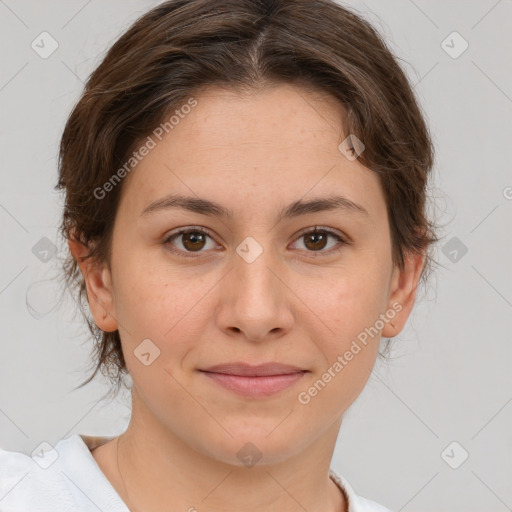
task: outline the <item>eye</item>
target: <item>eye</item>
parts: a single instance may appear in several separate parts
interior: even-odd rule
[[[194,253],[201,252],[201,250],[205,245],[206,239],[209,238],[213,241],[210,235],[203,229],[199,227],[191,227],[186,229],[181,230],[176,233],[169,236],[164,243],[170,247],[168,247],[171,252],[186,256],[187,257],[197,257],[198,255],[190,253]],[[184,249],[177,249],[172,243],[175,239],[180,240],[181,238],[181,245]],[[214,242],[213,244],[214,248],[216,245]]]
[[[320,252],[322,254],[327,253],[327,254],[339,252],[344,246],[350,244],[335,231],[325,228],[318,229],[317,225],[313,230],[302,232],[299,236],[298,240],[305,240],[304,246],[306,247],[306,251],[316,253]],[[333,245],[330,250],[322,250],[327,246],[329,237],[336,239],[338,243]]]
[[[208,237],[212,242],[213,248],[217,247],[212,238],[207,231],[200,227],[189,227],[170,235],[164,242],[168,247],[171,252],[188,257],[198,257],[207,244],[206,244]],[[305,239],[306,252],[319,253],[335,253],[342,249],[344,245],[350,244],[336,232],[327,228],[319,228],[315,226],[314,230],[304,231],[300,234],[298,240]],[[328,237],[334,238],[337,242],[332,249],[326,251],[322,250],[327,246]],[[182,248],[178,248],[172,243],[178,239]]]

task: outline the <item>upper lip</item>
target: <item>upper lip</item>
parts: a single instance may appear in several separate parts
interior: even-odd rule
[[[231,363],[219,364],[199,371],[213,373],[219,373],[240,376],[266,376],[292,374],[307,371],[295,366],[278,363],[275,362],[256,365],[251,365],[241,362],[233,362]]]

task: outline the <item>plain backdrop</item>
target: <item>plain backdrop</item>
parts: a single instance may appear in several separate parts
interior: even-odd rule
[[[376,0],[348,3],[375,24],[388,41],[414,85],[432,131],[437,150],[430,206],[436,221],[446,226],[435,254],[440,264],[420,298],[405,329],[395,338],[391,363],[378,362],[367,387],[344,417],[332,464],[359,493],[398,511],[500,512],[512,509],[512,388],[511,381],[512,281],[511,277],[512,177],[511,169],[512,105],[512,2],[508,0],[448,1]],[[129,394],[121,393],[116,400],[99,401],[108,384],[101,378],[77,391],[72,389],[85,378],[91,347],[85,328],[70,299],[57,308],[59,263],[67,248],[56,234],[63,200],[54,190],[57,178],[57,148],[65,121],[86,80],[112,42],[139,16],[157,3],[145,0],[80,0],[26,1],[0,0],[0,36],[2,52],[0,84],[1,168],[0,217],[2,240],[0,274],[1,341],[0,346],[0,447],[30,453],[43,439],[51,444],[72,434],[116,435],[126,428],[130,414]],[[45,59],[31,45],[45,31],[59,46]]]

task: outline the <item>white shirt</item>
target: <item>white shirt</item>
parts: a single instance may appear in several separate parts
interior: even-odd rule
[[[60,440],[53,449],[48,443],[31,456],[20,452],[10,451],[0,448],[0,512],[130,512],[128,508],[99,467],[91,453],[93,448],[106,442],[113,438],[73,434],[68,438]],[[345,494],[348,504],[348,512],[391,512],[387,508],[357,495],[347,481],[331,469],[330,476]]]

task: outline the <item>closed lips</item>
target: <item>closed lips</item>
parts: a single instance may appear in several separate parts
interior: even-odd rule
[[[268,399],[291,387],[300,380],[308,371],[296,366],[292,366],[279,363],[268,363],[257,365],[249,365],[245,363],[233,362],[210,367],[201,371],[205,376],[213,381],[219,386],[229,393],[233,393],[245,399],[253,400],[260,399]]]
[[[298,373],[302,373],[308,371],[299,367],[277,363],[271,363],[258,365],[254,366],[236,362],[237,363],[231,363],[216,365],[200,371],[212,373],[231,375],[245,377],[258,377],[269,376],[286,375]]]

